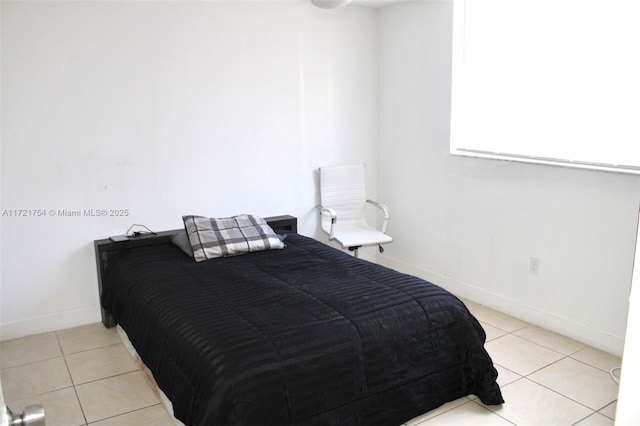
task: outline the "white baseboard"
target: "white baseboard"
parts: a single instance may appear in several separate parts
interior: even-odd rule
[[[73,310],[59,312],[39,317],[2,324],[0,326],[0,341],[2,341],[38,334],[65,329],[101,321],[99,305],[95,304],[90,306],[80,308]]]
[[[554,313],[545,311],[541,308],[529,305],[524,301],[512,299],[476,286],[470,283],[464,282],[453,277],[440,274],[434,271],[418,268],[398,261],[385,256],[378,256],[378,262],[382,265],[398,271],[416,276],[438,285],[456,295],[512,316],[529,323],[565,336],[590,346],[618,356],[622,355],[624,344],[624,336],[616,336]]]

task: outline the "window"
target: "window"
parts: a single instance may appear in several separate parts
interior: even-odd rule
[[[640,0],[454,0],[454,18],[451,149],[454,154],[561,165],[640,174]]]

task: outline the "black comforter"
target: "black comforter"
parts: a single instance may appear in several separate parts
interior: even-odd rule
[[[196,263],[172,244],[130,250],[108,266],[102,298],[103,306],[125,330],[137,351],[173,404],[176,417],[188,425],[252,425],[327,424],[396,425],[451,400],[474,393],[486,404],[503,403],[492,361],[484,349],[485,332],[460,300],[436,285],[353,257],[308,238],[293,234],[286,239],[286,248]]]

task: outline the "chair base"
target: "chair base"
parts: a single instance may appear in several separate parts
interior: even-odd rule
[[[358,249],[363,246],[351,246],[353,247],[348,247],[348,250],[354,252],[354,257],[358,258]],[[382,245],[380,244],[378,244],[378,248],[380,253],[384,253],[384,249]]]

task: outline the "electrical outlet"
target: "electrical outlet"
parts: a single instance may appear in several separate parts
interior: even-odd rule
[[[530,263],[529,270],[530,274],[538,275],[539,273],[540,266],[540,262],[539,258],[535,257],[531,257],[530,259]]]

